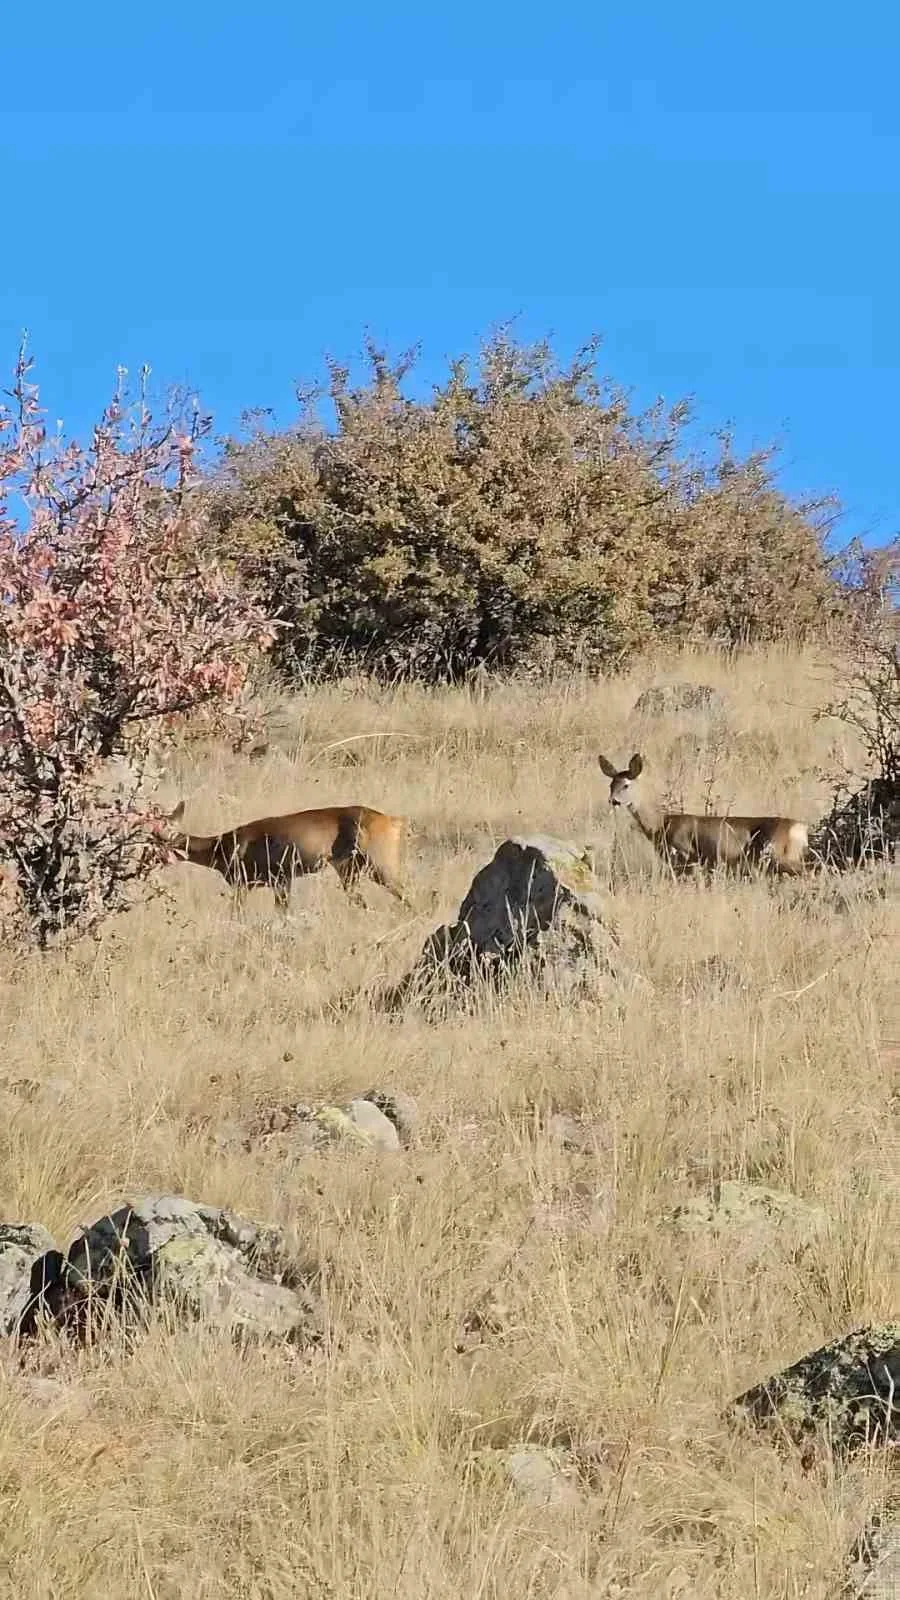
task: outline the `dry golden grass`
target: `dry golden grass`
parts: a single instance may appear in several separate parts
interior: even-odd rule
[[[211,873],[170,868],[175,903],[140,906],[84,950],[4,969],[2,1078],[39,1080],[31,1097],[4,1091],[0,1217],[42,1221],[61,1239],[128,1193],[171,1190],[283,1224],[290,1239],[323,1262],[330,1337],[317,1353],[237,1349],[210,1329],[157,1327],[131,1354],[115,1347],[49,1360],[59,1384],[36,1383],[5,1353],[0,1411],[0,1594],[19,1597],[370,1597],[409,1600],[690,1596],[694,1600],[829,1596],[858,1526],[886,1492],[884,1458],[862,1460],[840,1475],[723,1428],[721,1404],[759,1377],[856,1324],[894,1314],[897,1271],[896,1010],[891,1005],[896,906],[889,884],[672,884],[609,807],[595,755],[644,752],[663,793],[690,806],[820,815],[828,795],[815,770],[844,734],[810,716],[828,689],[814,660],[772,653],[743,660],[681,659],[664,672],[719,683],[729,699],[729,735],[691,716],[637,724],[628,712],[651,667],[628,679],[470,693],[332,687],[272,708],[277,741],[261,764],[217,750],[183,752],[172,778],[198,831],[278,809],[358,800],[415,819],[410,862],[414,917],[371,886],[368,914],[350,906],[330,874],[298,884],[286,925],[260,890],[240,921]],[[412,1013],[392,1022],[361,1007],[339,1021],[309,1016],[319,1000],[371,978],[398,974],[504,836],[524,830],[595,840],[622,944],[654,989],[568,1010],[523,991],[436,1027]],[[249,1121],[261,1099],[343,1099],[379,1084],[416,1095],[422,1120],[414,1147],[395,1157],[334,1148],[287,1166],[273,1148],[220,1139]],[[828,1215],[827,1230],[804,1252],[774,1228],[764,1241],[710,1234],[679,1244],[664,1214],[720,1177],[746,1178],[815,1201]],[[498,1449],[526,1440],[599,1448],[580,1506],[534,1510],[515,1496],[498,1467]],[[587,1113],[596,1126],[596,1150],[575,1156],[550,1142],[541,1120],[550,1109]],[[463,1353],[454,1349],[461,1318],[488,1297],[497,1302],[499,1330]]]

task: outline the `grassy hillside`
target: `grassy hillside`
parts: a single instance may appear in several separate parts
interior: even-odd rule
[[[625,759],[639,747],[659,794],[696,809],[782,810],[814,820],[827,806],[819,767],[855,755],[839,725],[811,719],[832,688],[815,659],[772,652],[736,662],[687,656],[613,680],[469,692],[334,686],[270,704],[271,748],[259,763],[221,749],[184,751],[166,782],[197,832],[282,809],[358,800],[414,819],[408,862],[415,915],[370,886],[368,914],[351,906],[330,873],[296,886],[287,924],[260,890],[239,921],[215,877],[185,866],[168,869],[173,898],[139,907],[73,954],[2,968],[0,1217],[43,1222],[61,1241],[127,1193],[174,1190],[273,1222],[324,1264],[330,1335],[317,1353],[237,1349],[208,1330],[157,1327],[132,1351],[111,1344],[62,1360],[48,1346],[30,1371],[2,1359],[0,1594],[21,1597],[389,1597],[401,1600],[802,1597],[827,1600],[853,1535],[884,1493],[884,1459],[858,1462],[842,1476],[725,1431],[719,1409],[732,1394],[854,1324],[889,1316],[897,1280],[896,1090],[900,1029],[891,999],[898,902],[883,878],[795,883],[672,884],[622,817],[611,816],[596,752]],[[622,946],[654,988],[568,1009],[522,992],[435,1027],[412,1013],[391,1022],[360,1007],[339,1021],[309,1016],[322,999],[375,976],[398,974],[504,836],[533,830],[593,841]],[[293,1162],[253,1134],[261,1108],[287,1100],[343,1099],[377,1085],[415,1095],[420,1118],[414,1146],[395,1157],[337,1147]],[[809,1240],[778,1224],[679,1234],[666,1214],[724,1177],[761,1184],[822,1208],[824,1223]],[[533,1508],[507,1483],[502,1452],[527,1439],[580,1451],[582,1498],[571,1507]],[[726,696],[727,721],[691,716],[635,720],[630,707],[645,684],[679,676],[711,682]],[[552,1111],[584,1114],[594,1129],[589,1151],[563,1150],[545,1127]],[[480,1340],[460,1328],[474,1310],[490,1313]]]

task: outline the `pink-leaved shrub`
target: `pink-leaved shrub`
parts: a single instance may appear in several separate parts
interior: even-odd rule
[[[128,901],[127,886],[167,856],[166,833],[160,815],[138,799],[138,782],[113,796],[92,781],[105,759],[126,753],[136,775],[161,723],[204,706],[226,705],[240,694],[253,660],[272,642],[272,630],[260,605],[211,555],[195,496],[197,446],[208,425],[195,408],[172,406],[157,424],[146,400],[146,372],[135,400],[127,398],[124,373],[87,449],[48,435],[24,350],[0,416],[0,851],[6,874],[17,879],[20,933],[39,948],[59,934],[85,932]]]

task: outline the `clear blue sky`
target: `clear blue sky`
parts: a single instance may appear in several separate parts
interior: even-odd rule
[[[794,492],[837,490],[848,508],[844,529],[882,541],[897,531],[900,357],[900,6],[785,0],[730,6],[709,0],[536,4],[531,0],[310,4],[300,0],[197,0],[139,5],[48,0],[41,6],[9,5],[0,23],[0,130],[5,228],[0,267],[0,365],[8,369],[27,326],[50,415],[83,432],[108,395],[116,365],[152,364],[155,381],[195,384],[223,432],[246,406],[272,406],[283,423],[292,419],[294,381],[319,371],[323,352],[352,356],[366,327],[395,350],[422,340],[425,379],[496,324],[518,314],[522,336],[550,334],[564,353],[599,331],[610,374],[644,400],[694,395],[705,426],[733,422],[742,445],[785,439],[784,483]]]

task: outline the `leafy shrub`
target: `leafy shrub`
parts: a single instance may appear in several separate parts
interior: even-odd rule
[[[880,550],[859,555],[854,585],[855,613],[847,632],[844,682],[841,694],[817,714],[837,718],[854,731],[861,743],[868,772],[861,784],[859,774],[840,773],[833,775],[834,791],[830,811],[817,828],[810,842],[819,858],[840,868],[895,857],[900,849],[900,649],[896,595],[900,544]]]
[[[367,379],[354,388],[346,368],[332,364],[328,389],[301,393],[301,419],[294,430],[230,441],[209,500],[223,553],[264,584],[284,624],[278,650],[282,665],[362,657],[370,667],[433,679],[456,676],[477,666],[520,667],[553,660],[615,661],[655,636],[746,641],[816,628],[839,601],[823,550],[826,503],[795,507],[774,486],[768,454],[736,462],[726,439],[712,467],[681,453],[686,407],[632,415],[624,395],[601,379],[594,344],[561,369],[547,346],[521,347],[502,334],[486,344],[475,370],[459,359],[427,400],[406,393],[411,357],[392,367],[380,350],[367,346]],[[336,421],[326,429],[317,410],[327,397]]]
[[[237,694],[255,654],[272,639],[262,610],[206,553],[191,491],[194,453],[205,425],[195,413],[186,426],[176,414],[155,428],[142,392],[131,408],[120,388],[85,450],[47,437],[25,355],[20,353],[10,408],[0,408],[0,853],[17,878],[22,933],[41,947],[55,934],[90,929],[107,912],[124,903],[126,885],[167,854],[159,828],[136,802],[141,762],[158,721]],[[104,758],[122,754],[127,748],[135,771],[134,782],[116,795],[105,795],[93,781]]]

